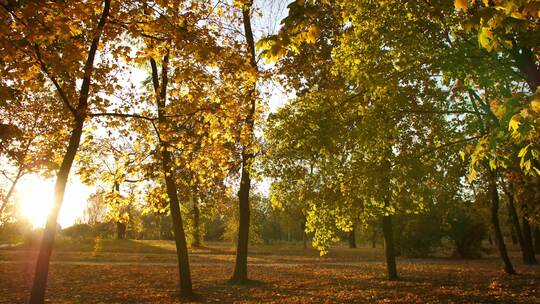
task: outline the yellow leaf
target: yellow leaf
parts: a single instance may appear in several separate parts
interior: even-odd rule
[[[466,0],[455,0],[454,5],[456,10],[460,10],[467,11],[468,7],[468,1]]]
[[[491,51],[493,47],[493,33],[489,28],[483,27],[480,32],[478,38],[481,46],[489,51]]]
[[[516,131],[519,127],[520,123],[518,119],[517,115],[514,115],[511,119],[509,123],[509,127],[508,130],[511,131]]]
[[[314,26],[311,26],[308,31],[307,33],[306,40],[307,43],[315,43],[317,38],[319,34],[319,31],[318,27]]]
[[[490,159],[489,161],[489,165],[491,169],[491,170],[495,170],[497,167],[497,165],[495,159]]]
[[[536,99],[531,102],[531,109],[535,112],[540,113],[540,99]]]

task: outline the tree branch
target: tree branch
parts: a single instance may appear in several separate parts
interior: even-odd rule
[[[119,113],[107,112],[105,113],[91,113],[87,115],[90,117],[115,117],[132,118],[141,119],[149,121],[153,121],[158,119],[157,118],[149,117],[137,114],[129,113]]]
[[[478,114],[477,112],[468,110],[449,110],[445,111],[433,110],[398,110],[400,111],[396,111],[396,113],[404,113],[423,114]]]
[[[41,53],[38,45],[37,44],[33,44],[34,49],[36,57],[37,60],[43,73],[45,73],[47,76],[51,81],[55,87],[57,92],[59,95],[62,101],[72,114],[76,117],[77,117],[77,112],[75,108],[71,105],[67,96],[59,84],[55,77],[51,74],[46,65],[42,59]]]

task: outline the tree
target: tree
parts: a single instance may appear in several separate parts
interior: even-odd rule
[[[62,112],[61,105],[54,103],[54,96],[49,92],[33,92],[17,91],[8,87],[9,95],[5,97],[6,103],[0,107],[0,117],[3,122],[0,126],[0,156],[3,161],[0,169],[2,190],[0,194],[0,218],[8,219],[10,215],[6,208],[12,203],[12,198],[18,183],[25,175],[35,173],[47,174],[56,169],[58,165],[52,159],[59,153],[58,148],[51,142],[66,141],[65,130],[62,125],[63,117],[59,117],[54,113]]]
[[[123,94],[120,104],[113,108],[105,108],[93,115],[114,120],[129,119],[131,131],[139,134],[154,151],[152,156],[155,161],[149,168],[154,169],[151,174],[159,186],[154,188],[159,197],[165,198],[172,220],[179,265],[181,296],[189,296],[193,294],[187,247],[186,232],[180,202],[188,199],[190,194],[184,186],[200,184],[208,176],[220,176],[234,160],[234,145],[238,140],[237,125],[239,114],[243,113],[244,107],[239,96],[244,96],[243,90],[239,90],[247,79],[251,79],[251,73],[238,51],[239,44],[222,30],[219,18],[223,13],[210,4],[186,2],[178,2],[172,5],[164,1],[155,4],[137,3],[132,6],[130,16],[125,20],[115,20],[115,24],[127,30],[128,37],[137,48],[134,56],[131,47],[117,45],[117,55],[130,64],[149,68],[149,78],[143,85],[141,92],[130,92]],[[129,100],[133,103],[127,107],[124,100]]]
[[[253,159],[255,155],[254,139],[254,135],[256,108],[257,101],[256,78],[247,86],[251,86],[246,95],[249,106],[242,129],[241,144],[242,144],[241,163],[242,161],[240,182],[238,194],[239,204],[239,217],[238,236],[235,265],[233,274],[230,281],[234,283],[246,283],[248,279],[247,264],[250,220],[250,202],[251,174]],[[240,3],[248,52],[249,64],[252,70],[256,73],[258,70],[255,51],[255,43],[251,25],[251,16],[252,0],[240,1]]]
[[[110,138],[95,138],[92,136],[87,136],[83,142],[79,156],[78,174],[81,180],[86,184],[101,188],[106,190],[101,192],[101,203],[107,207],[107,218],[115,222],[117,229],[117,239],[126,239],[126,234],[127,226],[130,219],[130,211],[134,202],[124,195],[126,191],[120,188],[126,184],[138,184],[143,182],[148,176],[145,170],[150,166],[150,156],[152,147],[145,144],[142,138],[126,134],[126,137]],[[119,132],[123,133],[127,131],[116,128]]]
[[[33,2],[25,3],[14,2],[2,3],[2,54],[7,70],[12,71],[11,75],[27,75],[27,77],[14,79],[13,85],[36,91],[49,91],[51,83],[58,96],[58,99],[71,114],[72,121],[65,121],[65,126],[70,126],[69,139],[66,150],[57,173],[54,195],[54,203],[44,231],[36,266],[34,281],[31,294],[30,303],[43,303],[48,273],[49,260],[54,241],[57,217],[63,200],[67,179],[79,145],[84,123],[88,116],[90,93],[93,76],[98,74],[101,81],[105,76],[95,67],[94,62],[102,37],[111,38],[108,34],[104,35],[106,22],[111,8],[111,0],[100,1],[56,3],[45,7]],[[76,79],[81,81],[80,90],[76,89]],[[61,11],[63,14],[52,14],[53,11]]]

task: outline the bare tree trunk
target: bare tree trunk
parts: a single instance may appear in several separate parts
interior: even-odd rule
[[[248,169],[244,169],[243,165],[242,171],[242,175],[240,189],[238,194],[239,200],[239,225],[237,245],[236,258],[233,276],[230,281],[234,283],[244,283],[248,282],[247,265],[248,248],[249,238],[250,212],[249,196],[250,186],[250,179]]]
[[[249,237],[250,215],[250,207],[249,194],[251,186],[250,170],[252,161],[254,156],[251,150],[251,142],[243,144],[242,153],[242,164],[240,186],[238,193],[239,203],[239,220],[238,239],[235,264],[233,274],[230,280],[233,283],[246,283],[248,280],[247,263]],[[253,68],[257,70],[254,39],[251,26],[250,12],[252,3],[250,1],[243,9],[242,14],[245,34],[250,55],[250,63]],[[248,96],[250,101],[250,108],[246,120],[245,126],[249,135],[249,141],[253,140],[254,123],[256,103],[255,92],[255,86],[250,91]]]
[[[518,245],[518,240],[515,232],[515,228],[513,226],[511,221],[509,222],[510,226],[510,231],[511,229],[510,234],[511,240],[513,245]]]
[[[110,0],[104,0],[104,7],[97,26],[96,31],[90,47],[87,60],[84,67],[84,74],[79,97],[77,108],[74,114],[75,124],[72,130],[67,149],[59,169],[55,185],[53,206],[48,216],[47,222],[43,233],[36,265],[34,278],[29,303],[32,304],[40,304],[44,303],[50,258],[54,243],[58,216],[63,200],[66,186],[70,171],[79,146],[87,111],[89,92],[91,82],[95,56],[109,13],[110,7]],[[58,92],[63,98],[66,96],[61,92]],[[64,102],[70,102],[65,99]]]
[[[353,225],[353,227],[351,231],[349,232],[348,237],[349,248],[357,248],[355,233],[355,225]]]
[[[517,237],[518,242],[522,253],[522,257],[525,264],[532,264],[534,260],[534,252],[531,258],[531,249],[528,249],[524,239],[524,235],[523,235],[518,216],[515,206],[514,197],[514,188],[511,182],[510,182],[507,189],[505,189],[507,200],[508,209],[512,226]]]
[[[303,248],[306,249],[307,249],[307,240],[308,242],[307,234],[305,230],[306,230],[306,221],[305,216],[302,220],[301,225],[302,236],[303,244]]]
[[[523,216],[522,221],[523,233],[523,237],[526,251],[527,251],[530,258],[527,262],[529,262],[525,264],[531,264],[529,265],[537,264],[537,261],[535,255],[533,242],[532,231],[531,226],[526,216]]]
[[[22,175],[23,169],[21,168],[19,168],[16,176],[13,180],[9,189],[6,195],[3,199],[2,205],[0,208],[0,219],[5,209],[6,209],[10,199],[13,194],[17,184]]]
[[[396,263],[395,254],[394,241],[393,232],[392,215],[386,215],[388,216],[383,216],[382,221],[382,225],[384,237],[384,243],[385,253],[387,268],[387,275],[389,280],[397,280],[398,278]]]
[[[118,221],[117,223],[116,221],[117,234],[117,238],[118,240],[122,240],[126,238],[126,231],[127,229],[126,224]]]
[[[122,222],[117,220],[116,223],[116,237],[118,240],[122,240],[126,238],[126,232],[127,228],[125,223]],[[119,194],[120,190],[120,186],[118,182],[114,182],[113,191],[114,192],[117,194]]]
[[[174,176],[175,176],[174,163],[171,154],[168,149],[168,143],[162,140],[160,134],[157,134],[161,148],[162,168],[166,184],[167,193],[169,200],[170,211],[172,220],[176,247],[180,280],[180,296],[192,296],[193,292],[186,238],[180,207],[176,182]],[[163,110],[166,105],[168,78],[168,72],[169,54],[164,56],[162,61],[161,86],[159,82],[159,75],[156,61],[152,58],[150,61],[152,70],[152,80],[155,92],[157,108],[158,108],[158,120],[160,124],[166,124],[167,120]]]
[[[535,254],[540,254],[540,229],[537,225],[534,230],[534,248]]]
[[[499,202],[499,196],[498,192],[495,172],[487,168],[488,172],[489,182],[489,191],[491,198],[491,204],[490,208],[491,214],[491,222],[495,239],[495,242],[498,248],[500,256],[504,264],[504,269],[506,273],[510,274],[514,274],[516,273],[509,258],[506,247],[500,227],[499,216],[498,218]]]
[[[67,150],[57,175],[54,193],[54,204],[52,209],[49,214],[42,238],[38,257],[35,269],[35,274],[31,294],[30,303],[35,304],[44,302],[49,266],[49,262],[53,247],[55,238],[58,215],[62,204],[68,177],[75,156],[79,145],[83,127],[83,121],[78,121],[72,132]]]
[[[194,227],[193,238],[192,246],[195,247],[201,247],[201,237],[200,216],[200,211],[199,209],[197,200],[193,200],[193,223]]]
[[[527,48],[523,48],[519,49],[515,48],[510,52],[512,56],[516,62],[516,65],[520,71],[526,78],[526,80],[532,93],[536,92],[538,86],[540,86],[540,72],[535,61],[535,56],[532,50]]]
[[[395,248],[394,239],[392,219],[392,215],[387,213],[390,206],[391,186],[390,181],[391,168],[391,164],[389,160],[391,153],[391,147],[388,148],[386,156],[388,158],[383,163],[383,169],[386,173],[384,180],[384,188],[386,192],[384,199],[384,210],[385,215],[383,215],[382,220],[382,226],[384,241],[384,245],[387,268],[387,274],[388,280],[397,280],[398,276],[396,262],[396,252]]]
[[[188,252],[185,232],[183,226],[183,222],[180,209],[180,206],[177,194],[177,189],[174,177],[174,171],[172,165],[170,153],[165,148],[162,152],[162,166],[165,176],[166,186],[170,204],[170,211],[172,219],[174,235],[176,247],[180,279],[180,296],[190,296],[193,294]]]

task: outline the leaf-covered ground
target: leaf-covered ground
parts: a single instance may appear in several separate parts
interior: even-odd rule
[[[390,283],[384,277],[383,255],[380,249],[353,249],[337,248],[328,257],[320,258],[315,251],[291,246],[254,246],[249,271],[254,282],[247,286],[228,285],[227,280],[232,271],[234,257],[230,245],[214,244],[204,249],[192,250],[192,272],[197,298],[182,302],[235,303],[481,303],[540,303],[540,266],[526,266],[521,264],[516,251],[514,261],[520,274],[516,276],[503,275],[498,259],[491,257],[480,260],[425,259],[397,259],[402,280]],[[53,303],[181,303],[176,297],[177,272],[172,244],[165,242],[141,242],[126,241],[104,243],[102,251],[95,254],[83,242],[75,245],[60,243],[53,257],[47,294],[48,302]],[[0,250],[0,303],[24,303],[27,299],[33,270],[32,262],[35,251],[17,248]]]

